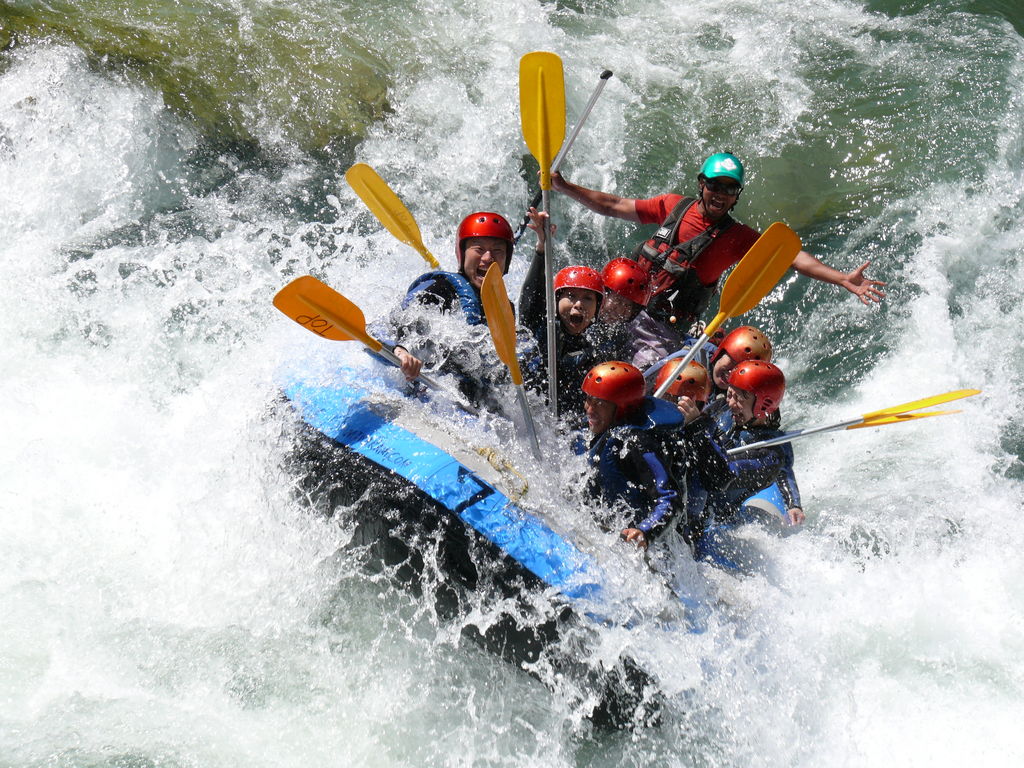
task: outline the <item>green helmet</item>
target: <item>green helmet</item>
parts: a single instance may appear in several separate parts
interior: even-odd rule
[[[737,157],[730,153],[716,153],[707,158],[701,167],[700,174],[706,178],[729,177],[743,186],[744,180],[744,172],[743,165]]]

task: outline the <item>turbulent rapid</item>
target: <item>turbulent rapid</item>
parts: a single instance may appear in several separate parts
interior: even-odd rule
[[[520,2],[121,3],[74,1],[0,4],[0,364],[4,374],[0,562],[0,759],[5,766],[462,765],[1020,765],[1024,750],[1018,726],[1024,712],[1024,567],[1017,543],[1024,535],[1024,386],[1020,385],[1024,222],[1024,21],[1016,3],[991,1],[774,3],[716,0],[685,8],[664,0]],[[790,275],[745,319],[769,331],[788,380],[785,428],[813,426],[951,389],[982,388],[957,416],[804,440],[795,449],[808,526],[786,539],[750,532],[771,557],[771,572],[741,578],[701,567],[713,610],[704,633],[646,649],[673,689],[660,725],[630,733],[597,730],[579,712],[577,691],[542,682],[479,648],[424,598],[363,567],[343,519],[315,515],[288,463],[292,434],[277,406],[281,371],[370,367],[361,350],[313,338],[274,310],[270,299],[291,278],[312,273],[346,294],[374,321],[391,310],[425,263],[385,231],[342,180],[353,162],[371,164],[404,200],[441,265],[452,264],[454,227],[467,210],[496,209],[516,221],[536,187],[536,168],[520,135],[516,82],[519,57],[540,48],[563,57],[570,126],[606,67],[615,72],[562,169],[574,182],[632,197],[693,190],[695,169],[709,152],[730,149],[746,161],[749,180],[734,214],[755,228],[785,220],[817,257],[845,271],[871,259],[870,275],[888,283],[885,303],[868,308],[840,289]],[[602,264],[637,241],[637,229],[552,195],[557,264]],[[545,504],[582,517],[576,488],[538,479]],[[528,235],[506,278],[514,295],[532,250]],[[609,630],[596,654],[628,641]]]

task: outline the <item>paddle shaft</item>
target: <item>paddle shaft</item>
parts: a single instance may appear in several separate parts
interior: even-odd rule
[[[675,365],[675,369],[672,373],[654,393],[655,398],[661,397],[669,388],[674,380],[696,356],[704,344],[708,342],[710,336],[706,329],[702,335],[690,348],[679,364]],[[712,334],[717,329],[717,325],[713,328],[709,325]],[[665,365],[674,365],[670,362]]]
[[[376,352],[389,362],[400,368],[402,364],[401,360],[393,351],[382,345],[381,349]],[[440,384],[431,378],[421,373],[416,377],[421,381],[428,386],[433,389],[441,391],[444,389]]]
[[[554,292],[553,279],[554,270],[551,243],[548,238],[550,217],[545,217],[543,221],[545,240],[544,264],[547,325],[548,393],[549,404],[554,416],[558,418],[557,353],[557,323],[559,322]],[[543,210],[547,211],[549,203],[549,192],[545,189],[542,194]]]
[[[833,431],[876,427],[926,418],[959,413],[959,409],[951,411],[930,411],[916,414],[906,413],[898,413],[886,415],[867,416],[823,426],[790,432],[775,438],[727,450],[727,455],[735,455],[756,448],[766,447],[792,441],[806,436]]]
[[[551,171],[556,173],[560,166],[562,161],[576,139],[602,91],[613,73],[609,70],[604,70],[600,76],[599,82],[587,103],[581,116],[566,142],[565,142],[552,162]]]
[[[432,389],[442,393],[453,399],[458,406],[471,415],[478,416],[480,412],[476,407],[467,402],[461,397],[440,384],[435,380],[422,373],[415,377]],[[374,352],[401,369],[402,362],[393,351],[382,345],[380,350]]]
[[[599,82],[592,94],[579,120],[573,129],[569,137],[559,151],[552,163],[551,168],[552,173],[557,172],[564,158],[579,134],[608,80],[613,74],[611,70],[604,70],[600,76]],[[514,236],[514,242],[518,243],[525,231],[529,222],[529,216],[525,215]],[[538,191],[527,208],[536,208],[542,201],[542,191]]]
[[[755,449],[773,446],[796,440],[807,436],[846,429],[851,426],[858,424],[864,421],[862,417],[826,425],[799,430],[784,434],[774,438],[736,447],[726,451],[728,456],[732,456]]]
[[[523,413],[530,442],[533,454],[536,459],[541,460],[542,458],[534,421],[526,398],[524,385],[518,384],[516,387],[516,395],[521,409]]]
[[[682,355],[675,353],[662,358],[645,369],[643,372],[644,379],[648,381],[657,377],[663,368],[667,365],[674,365],[679,360]],[[690,350],[687,347],[687,352]]]

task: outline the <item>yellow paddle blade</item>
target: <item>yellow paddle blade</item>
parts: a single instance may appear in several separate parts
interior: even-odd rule
[[[541,172],[541,190],[550,190],[550,170],[552,162],[563,142],[565,134],[565,102],[563,69],[561,60],[556,54],[538,51],[526,54],[521,58],[519,83],[522,132],[528,148],[539,164]]]
[[[498,356],[508,367],[514,384],[519,387],[523,382],[522,376],[516,353],[516,336],[514,316],[503,280],[501,267],[496,263],[492,263],[488,269],[481,288],[481,297],[488,325]]]
[[[866,420],[871,420],[880,417],[899,414],[924,408],[980,394],[981,390],[975,389],[963,389],[929,397],[899,405],[893,406],[868,413],[862,417]]]
[[[382,343],[367,335],[364,315],[358,306],[314,277],[307,275],[294,280],[279,291],[272,302],[281,312],[309,330],[326,339],[337,341],[358,340],[375,351],[382,349]]]
[[[795,232],[782,222],[775,222],[763,233],[738,263],[727,279],[721,293],[720,310],[731,316],[737,316],[754,308],[766,294],[773,289],[801,250],[802,244]]]
[[[352,166],[345,174],[346,181],[382,224],[393,236],[417,250],[433,269],[439,268],[439,263],[423,243],[418,226],[413,216],[386,182],[368,165],[359,163]]]
[[[912,420],[936,416],[960,413],[960,410],[952,410],[948,411],[936,411],[913,414],[902,413],[879,417],[846,427],[849,430],[870,427],[881,426],[887,424],[901,423]]]

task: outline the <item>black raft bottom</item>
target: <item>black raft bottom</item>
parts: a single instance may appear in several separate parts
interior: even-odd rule
[[[492,653],[545,681],[544,669],[574,680],[589,701],[599,700],[589,717],[597,727],[632,728],[657,724],[662,700],[651,678],[626,656],[611,669],[587,661],[586,637],[600,630],[575,614],[570,605],[536,597],[545,584],[449,510],[400,477],[295,418],[296,428],[288,467],[297,477],[297,491],[313,505],[314,511],[353,526],[353,535],[347,548],[358,548],[366,569],[378,574],[384,573],[419,599],[432,599],[439,619],[450,621],[462,621],[462,634]],[[470,607],[482,603],[496,607],[484,631],[466,620]]]

